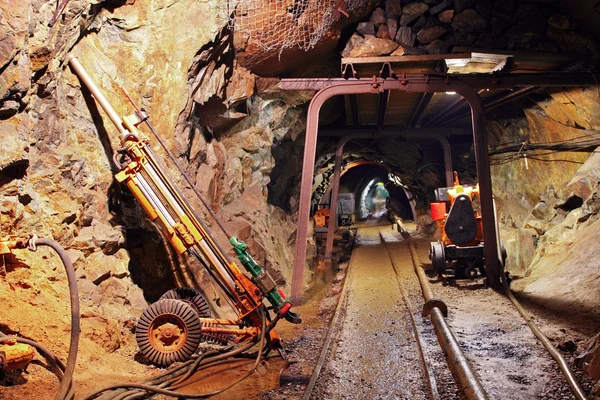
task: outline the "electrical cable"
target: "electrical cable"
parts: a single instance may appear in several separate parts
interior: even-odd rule
[[[198,399],[210,397],[223,392],[234,386],[254,373],[259,364],[264,357],[266,338],[266,317],[264,308],[257,308],[262,322],[261,336],[257,341],[246,344],[232,350],[210,357],[206,357],[209,353],[199,357],[199,359],[188,360],[181,365],[150,381],[139,383],[129,383],[114,385],[95,392],[86,397],[85,400],[90,400],[95,399],[103,393],[113,390],[118,391],[110,397],[106,397],[106,400],[110,399],[117,400],[131,400],[147,396],[151,393],[177,397],[183,399]],[[246,374],[235,381],[228,386],[210,393],[196,394],[188,394],[175,391],[171,389],[177,389],[187,385],[184,381],[200,370],[231,361],[233,362],[233,357],[240,355],[259,343],[259,349],[253,366]],[[172,376],[175,371],[179,373],[174,377]],[[118,389],[129,389],[124,391]]]
[[[70,296],[71,316],[71,329],[69,351],[66,366],[64,372],[64,377],[61,381],[58,392],[55,399],[60,400],[71,398],[70,392],[74,392],[73,377],[77,357],[80,332],[80,322],[79,299],[76,275],[71,260],[63,247],[54,240],[43,238],[37,238],[35,235],[30,241],[29,249],[35,251],[36,246],[47,246],[52,248],[61,259],[67,275]]]
[[[500,242],[498,239],[497,244],[498,261],[500,268],[500,276],[503,287],[506,294],[509,299],[526,322],[531,330],[557,363],[566,379],[569,386],[573,394],[577,400],[587,400],[585,393],[580,386],[569,367],[567,362],[550,341],[533,322],[531,317],[514,296],[508,285],[505,274],[505,267],[500,246]],[[499,228],[495,201],[493,201],[494,216],[496,221],[496,226],[495,226],[497,238],[499,238]]]
[[[71,329],[69,349],[66,366],[56,356],[47,349],[34,341],[22,338],[13,338],[19,342],[31,345],[37,349],[46,358],[56,364],[60,370],[62,375],[58,391],[55,398],[57,400],[69,400],[73,398],[75,389],[73,382],[73,375],[76,363],[80,331],[80,314],[79,299],[76,275],[71,260],[63,247],[54,240],[42,238],[38,238],[37,235],[33,235],[29,240],[20,240],[16,242],[15,248],[23,248],[27,247],[30,251],[36,251],[38,246],[47,246],[52,248],[59,257],[65,270],[67,277],[70,296],[71,320]],[[6,336],[1,334],[0,338],[5,338]]]

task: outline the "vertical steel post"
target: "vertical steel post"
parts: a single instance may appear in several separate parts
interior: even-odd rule
[[[294,263],[292,273],[292,280],[291,301],[295,304],[299,304],[302,300],[302,289],[305,263],[306,263],[307,240],[310,206],[317,139],[319,116],[319,112],[325,101],[334,96],[346,94],[379,93],[382,89],[379,84],[366,85],[361,82],[346,81],[341,85],[333,84],[318,91],[311,101],[308,109],[306,135],[302,171],[299,206],[298,213]]]
[[[366,135],[363,133],[351,133],[346,135],[339,141],[336,149],[333,179],[331,183],[330,210],[330,215],[326,240],[325,257],[326,260],[330,260],[332,257],[334,234],[337,227],[337,203],[339,192],[339,186],[341,175],[341,168],[344,146],[351,140],[355,139],[372,137],[374,135]]]
[[[485,112],[483,102],[478,93],[467,84],[455,83],[455,85],[462,87],[456,92],[462,95],[469,104],[471,108],[474,148],[478,180],[479,184],[484,243],[484,253],[486,270],[487,284],[495,289],[499,289],[502,287],[500,279],[500,271],[497,252],[497,244],[498,238],[496,234],[496,225],[494,213],[493,197],[486,128],[485,125]]]

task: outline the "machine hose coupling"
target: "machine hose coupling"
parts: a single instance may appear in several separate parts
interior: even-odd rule
[[[27,244],[27,249],[33,252],[34,252],[37,250],[36,243],[39,238],[37,235],[38,234],[31,234]]]

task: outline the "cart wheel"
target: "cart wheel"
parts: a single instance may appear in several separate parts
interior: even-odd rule
[[[474,268],[470,267],[468,267],[464,269],[464,276],[466,279],[470,279],[473,280],[477,276],[477,272]]]
[[[172,299],[181,300],[193,306],[195,310],[200,318],[208,318],[211,316],[209,307],[208,303],[204,297],[201,292],[195,289],[187,287],[181,287],[172,289],[166,292],[161,296],[159,300],[168,299]]]
[[[136,326],[136,340],[140,350],[148,360],[157,365],[166,366],[179,361],[184,361],[190,358],[198,347],[201,337],[201,325],[197,314],[193,307],[182,300],[164,299],[154,303],[143,312]]]
[[[441,242],[431,242],[430,254],[430,258],[433,266],[436,271],[440,274],[446,271],[446,261],[444,247]]]

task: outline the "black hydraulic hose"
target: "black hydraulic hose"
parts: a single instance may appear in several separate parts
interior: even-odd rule
[[[65,367],[64,363],[52,352],[48,349],[42,345],[34,341],[25,338],[12,336],[8,336],[0,332],[0,342],[13,341],[29,345],[33,347],[47,360],[56,365],[57,369],[57,374],[58,378],[62,380]]]
[[[262,308],[258,308],[262,323],[261,335],[258,341],[246,344],[227,352],[208,358],[201,356],[202,360],[188,360],[181,366],[176,367],[174,371],[169,371],[165,374],[148,382],[140,383],[130,383],[115,385],[97,391],[86,397],[85,400],[90,400],[95,399],[102,393],[112,390],[119,391],[112,396],[106,397],[112,399],[133,399],[146,396],[149,393],[134,393],[138,390],[180,398],[198,399],[210,397],[223,392],[229,389],[251,375],[256,369],[263,357],[264,345],[266,338],[266,319],[265,312]],[[168,388],[176,389],[183,386],[182,383],[181,375],[190,376],[189,371],[181,371],[185,367],[197,370],[198,367],[206,368],[215,365],[228,358],[236,356],[253,347],[257,342],[260,345],[254,365],[249,372],[225,388],[210,393],[196,394],[188,394],[175,391]],[[175,371],[180,372],[173,376]],[[176,379],[170,382],[169,379]]]
[[[69,350],[66,366],[64,369],[64,376],[60,384],[58,392],[55,399],[60,400],[71,398],[74,391],[73,376],[77,357],[80,332],[80,316],[79,299],[76,274],[71,261],[68,255],[62,246],[55,241],[50,239],[33,237],[30,242],[30,247],[34,252],[36,246],[46,246],[50,247],[57,253],[61,260],[65,269],[67,276],[70,295],[71,315],[71,330]]]

